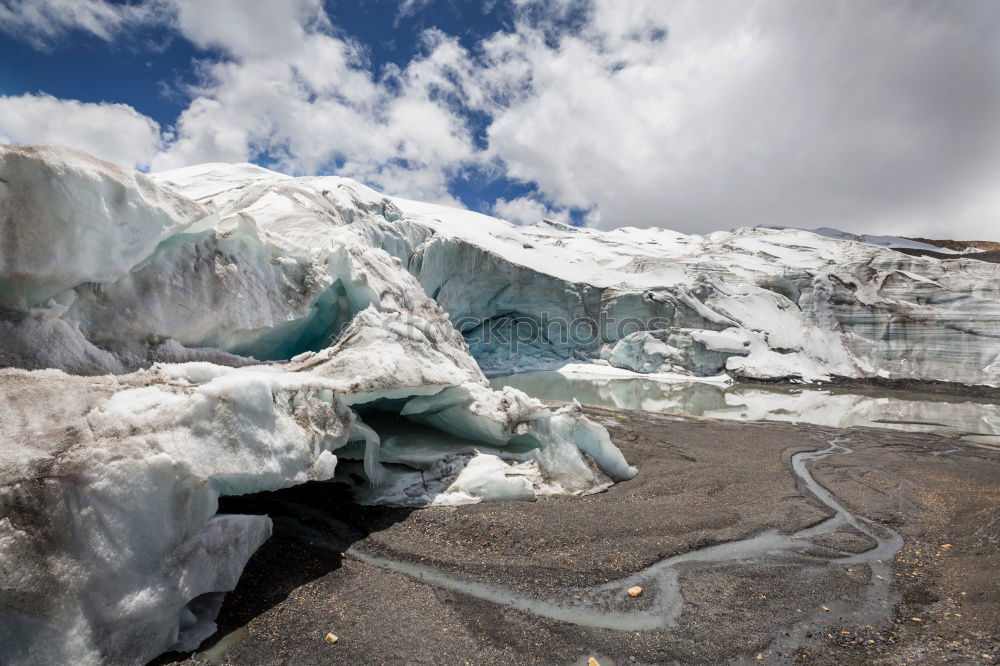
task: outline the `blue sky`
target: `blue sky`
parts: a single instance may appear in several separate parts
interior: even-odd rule
[[[215,49],[201,49],[180,37],[167,26],[157,25],[111,43],[82,30],[70,31],[62,38],[41,48],[12,34],[0,34],[0,61],[7,64],[0,69],[0,94],[11,95],[43,91],[58,97],[91,102],[125,102],[165,125],[173,122],[187,104],[183,96],[171,90],[175,83],[191,79],[194,60],[212,54]],[[338,28],[365,46],[374,75],[381,76],[388,62],[403,67],[417,54],[424,30],[435,28],[457,37],[464,46],[473,49],[482,39],[513,24],[513,13],[508,5],[467,0],[433,0],[406,14],[401,14],[399,0],[338,0],[324,4]]]
[[[804,3],[793,0],[546,0],[283,0],[0,0],[0,141],[63,143],[136,168],[159,170],[205,161],[250,161],[288,172],[350,175],[388,193],[461,205],[526,224],[545,217],[604,227],[657,225],[696,233],[759,224],[840,228],[846,231],[998,238],[1000,230],[1000,3],[982,0],[964,2]]]
[[[81,30],[70,31],[62,40],[41,47],[9,34],[0,34],[0,62],[9,63],[0,69],[0,94],[10,96],[42,92],[58,97],[95,103],[124,102],[165,127],[174,123],[189,101],[182,87],[196,75],[196,63],[200,58],[220,56],[218,49],[200,49],[164,26],[151,26],[112,43]],[[427,29],[440,30],[455,37],[470,51],[487,36],[514,25],[514,14],[510,5],[462,0],[436,0],[418,3],[411,11],[402,11],[399,0],[339,0],[324,4],[337,29],[363,45],[371,72],[377,78],[383,76],[388,64],[403,68],[422,50],[422,36]],[[513,199],[533,192],[533,186],[506,178],[500,173],[471,169],[450,181],[450,191],[468,207],[488,213],[498,197]],[[466,117],[477,145],[483,148],[486,121],[478,114],[466,113]],[[267,152],[251,156],[253,161],[266,166],[275,166]],[[579,222],[582,212],[572,209],[571,216]],[[321,168],[319,174],[337,170]]]

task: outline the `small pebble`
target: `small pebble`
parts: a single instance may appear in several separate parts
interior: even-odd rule
[[[631,597],[637,597],[641,595],[644,589],[640,586],[635,586],[628,589],[627,592]]]
[[[327,633],[324,639],[328,645],[332,645],[338,641],[339,637],[331,632]]]

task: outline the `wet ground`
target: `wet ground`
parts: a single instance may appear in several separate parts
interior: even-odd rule
[[[934,434],[773,423],[741,423],[593,407],[586,412],[609,428],[616,445],[641,469],[638,477],[594,496],[410,511],[358,507],[335,485],[315,484],[266,495],[228,500],[224,510],[269,513],[275,520],[275,536],[255,555],[219,617],[223,641],[187,659],[234,664],[384,663],[401,664],[585,663],[592,656],[601,664],[741,662],[764,663],[997,663],[1000,646],[1000,450]],[[634,584],[644,589],[637,598],[626,593]],[[339,638],[332,646],[323,639],[330,631]]]

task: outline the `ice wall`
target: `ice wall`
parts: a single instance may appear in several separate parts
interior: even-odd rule
[[[404,220],[372,231],[373,241],[402,258],[469,341],[474,356],[489,374],[556,367],[572,359],[600,359],[637,372],[673,371],[696,375],[713,374],[716,368],[738,378],[820,380],[834,376],[907,378],[996,385],[1000,382],[1000,266],[959,255],[952,259],[908,256],[886,248],[794,230],[744,229],[691,237],[663,229],[619,229],[609,232],[547,224],[521,228],[476,213],[396,199]],[[553,321],[575,326],[576,336],[553,335]],[[524,337],[512,333],[518,325]]]
[[[344,178],[292,178],[252,167],[215,164],[157,174],[157,180],[212,208],[268,210],[269,226],[286,238],[309,238],[316,232],[295,215],[274,215],[277,192],[284,192],[322,213],[329,226],[349,226],[401,261],[465,336],[480,367],[491,374],[556,367],[573,359],[603,359],[627,369],[665,370],[663,348],[644,360],[632,352],[613,355],[614,347],[636,332],[647,332],[670,348],[670,371],[712,375],[715,365],[735,378],[819,380],[835,376],[858,377],[881,376],[988,384],[1000,383],[1000,269],[995,265],[957,255],[952,259],[913,257],[867,243],[792,229],[740,229],[701,236],[681,234],[661,228],[624,228],[606,232],[550,223],[520,228],[495,218],[445,206],[387,197]],[[740,344],[711,350],[691,335],[725,334]]]
[[[40,146],[0,146],[0,257],[0,305],[33,305],[82,282],[105,282],[124,276],[135,264],[152,254],[157,244],[210,213],[200,205],[156,186],[148,176],[118,167],[76,151]],[[100,223],[111,218],[112,224]]]
[[[572,359],[601,359],[638,372],[670,371],[701,375],[724,371],[734,377],[817,380],[835,376],[881,376],[994,384],[1000,381],[1000,277],[995,265],[960,256],[945,260],[904,255],[885,248],[791,229],[742,229],[696,237],[656,228],[602,232],[546,223],[524,228],[468,211],[384,196],[351,180],[337,177],[295,178],[249,165],[207,164],[154,175],[154,180],[179,194],[147,193],[158,205],[150,228],[180,230],[130,267],[102,276],[91,275],[44,301],[23,302],[0,318],[0,361],[19,367],[60,367],[72,372],[125,372],[157,361],[212,360],[232,365],[256,360],[279,360],[326,346],[356,313],[380,297],[363,283],[378,268],[390,283],[402,280],[399,267],[406,269],[462,333],[480,367],[489,373],[556,367]],[[695,338],[729,331],[740,339],[739,349],[711,349]],[[636,333],[648,333],[658,344],[634,345]],[[378,248],[388,252],[399,264],[373,258]],[[220,220],[191,225],[194,218],[208,214]],[[23,177],[28,184],[40,178],[34,171]],[[7,170],[28,159],[19,153]]]

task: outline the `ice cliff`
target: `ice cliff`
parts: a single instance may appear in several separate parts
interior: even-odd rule
[[[391,203],[369,206],[333,183],[338,199],[320,183],[309,185],[251,167],[227,167],[232,187],[205,178],[198,196],[62,148],[0,146],[0,366],[0,520],[0,662],[7,664],[142,663],[169,649],[192,649],[211,633],[225,592],[233,589],[247,560],[271,532],[267,516],[218,515],[218,498],[334,479],[356,484],[362,501],[416,506],[595,492],[635,474],[603,430],[572,405],[554,413],[516,389],[491,390],[461,335],[398,259],[372,244],[368,230],[395,217]]]
[[[607,232],[546,223],[522,228],[473,213],[396,200],[410,227],[404,233],[384,228],[381,244],[400,257],[466,336],[481,367],[493,374],[557,366],[572,358],[604,362],[634,371],[709,375],[726,372],[733,378],[823,380],[834,376],[907,378],[993,385],[1000,383],[1000,266],[959,256],[946,260],[910,256],[888,249],[791,230],[742,229],[699,236],[659,229],[622,228]]]
[[[419,307],[439,307],[463,336],[480,368],[491,374],[553,367],[576,360],[606,363],[641,373],[726,374],[736,378],[823,380],[833,376],[909,378],[996,385],[1000,380],[1000,268],[959,254],[947,260],[910,256],[871,244],[792,229],[740,229],[697,237],[659,228],[600,231],[547,222],[525,228],[465,210],[384,196],[350,179],[335,177],[294,178],[251,165],[207,164],[152,175],[102,171],[87,194],[120,188],[105,198],[134,216],[139,209],[152,220],[142,234],[132,234],[128,215],[96,239],[116,249],[107,261],[75,256],[68,241],[56,242],[53,260],[30,241],[74,227],[64,216],[67,209],[84,215],[94,201],[66,208],[44,188],[55,187],[37,173],[68,168],[62,153],[28,168],[9,156],[3,169],[21,168],[24,175],[7,186],[8,210],[26,209],[46,219],[36,225],[31,218],[2,222],[4,238],[17,237],[23,250],[16,254],[3,245],[0,361],[19,368],[54,367],[78,373],[126,372],[160,361],[208,360],[237,366],[257,360],[286,360],[299,353],[320,350],[357,312],[383,296],[367,280],[395,284],[407,279],[404,292],[414,292],[411,275],[434,301]],[[380,248],[400,263],[371,259]],[[60,210],[54,221],[37,211]]]
[[[464,335],[477,362],[489,375],[555,367],[573,360],[607,363],[640,373],[727,374],[734,378],[822,380],[835,376],[908,378],[994,385],[1000,383],[1000,267],[960,255],[945,260],[911,256],[824,230],[825,235],[794,229],[746,229],[689,236],[661,228],[622,228],[607,232],[548,222],[522,227],[470,211],[385,196],[344,178],[295,178],[249,166],[210,164],[155,175],[167,187],[226,215],[267,211],[275,219],[278,215],[274,202],[283,194],[323,211],[333,225],[347,225],[401,261]],[[285,238],[307,237],[312,233],[292,215],[269,224]]]

